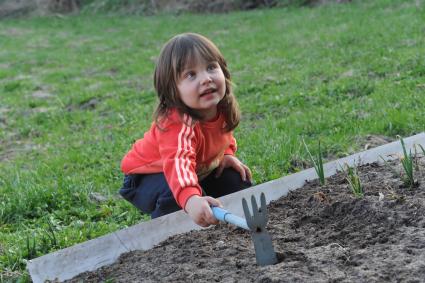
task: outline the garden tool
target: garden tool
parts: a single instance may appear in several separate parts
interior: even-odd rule
[[[253,215],[251,215],[247,202],[243,197],[242,202],[245,218],[245,219],[237,216],[219,207],[212,207],[213,214],[218,220],[238,226],[251,232],[251,236],[254,244],[257,264],[261,266],[270,265],[277,263],[277,257],[273,247],[271,236],[266,229],[266,226],[268,219],[266,202],[264,193],[261,193],[261,205],[259,209],[254,196],[251,197]]]

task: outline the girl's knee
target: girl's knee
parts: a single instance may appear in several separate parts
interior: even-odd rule
[[[181,209],[178,205],[170,189],[167,190],[162,192],[157,199],[155,208],[151,215],[152,218],[156,218],[164,215],[172,213]]]
[[[167,183],[163,181],[157,174],[152,174],[144,175],[136,174],[134,175],[129,175],[125,177],[123,186],[119,192],[123,198],[127,200],[142,212],[145,213],[150,214],[156,209],[156,205],[158,198],[161,193],[161,190],[165,190],[164,186],[168,187]]]
[[[122,196],[136,207],[143,213],[150,214],[153,219],[176,211],[180,209],[176,202],[163,173],[156,173],[158,174],[134,175],[125,176],[123,188],[119,191]]]

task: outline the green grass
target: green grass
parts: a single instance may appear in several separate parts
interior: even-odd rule
[[[424,10],[412,1],[381,1],[344,5],[331,5],[318,8],[301,8],[262,10],[215,15],[189,15],[152,17],[85,15],[0,21],[0,280],[29,280],[25,270],[26,260],[100,236],[147,219],[116,195],[122,180],[120,161],[135,139],[140,138],[149,127],[156,100],[152,84],[154,62],[163,43],[177,33],[188,31],[199,32],[211,38],[220,48],[228,61],[243,116],[241,124],[235,133],[238,140],[240,158],[250,166],[257,184],[303,169],[304,164],[311,165],[301,142],[301,135],[311,144],[320,139],[327,160],[353,153],[361,149],[365,135],[407,136],[423,131],[425,123],[424,107],[425,73]],[[95,192],[107,199],[99,202],[90,197]],[[34,93],[49,95],[46,99],[34,97]]]

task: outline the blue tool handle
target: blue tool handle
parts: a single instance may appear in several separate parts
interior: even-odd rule
[[[237,216],[219,207],[211,207],[214,217],[220,221],[221,221],[232,224],[244,229],[249,230],[250,230],[245,219]]]

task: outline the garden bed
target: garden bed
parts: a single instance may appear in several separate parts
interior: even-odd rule
[[[218,225],[209,229],[174,236],[147,251],[136,251],[124,254],[115,263],[92,272],[84,273],[67,282],[96,282],[110,280],[114,282],[161,281],[225,281],[306,282],[388,282],[421,282],[425,275],[425,158],[418,158],[415,179],[419,182],[415,188],[408,188],[396,172],[401,172],[402,168],[398,160],[392,161],[385,165],[374,163],[364,165],[358,168],[360,177],[364,188],[364,197],[356,198],[350,190],[344,173],[339,173],[327,179],[326,185],[322,186],[316,181],[312,182],[269,205],[269,214],[270,218],[268,226],[280,262],[272,266],[260,267],[256,265],[253,245],[248,232],[230,225]]]

